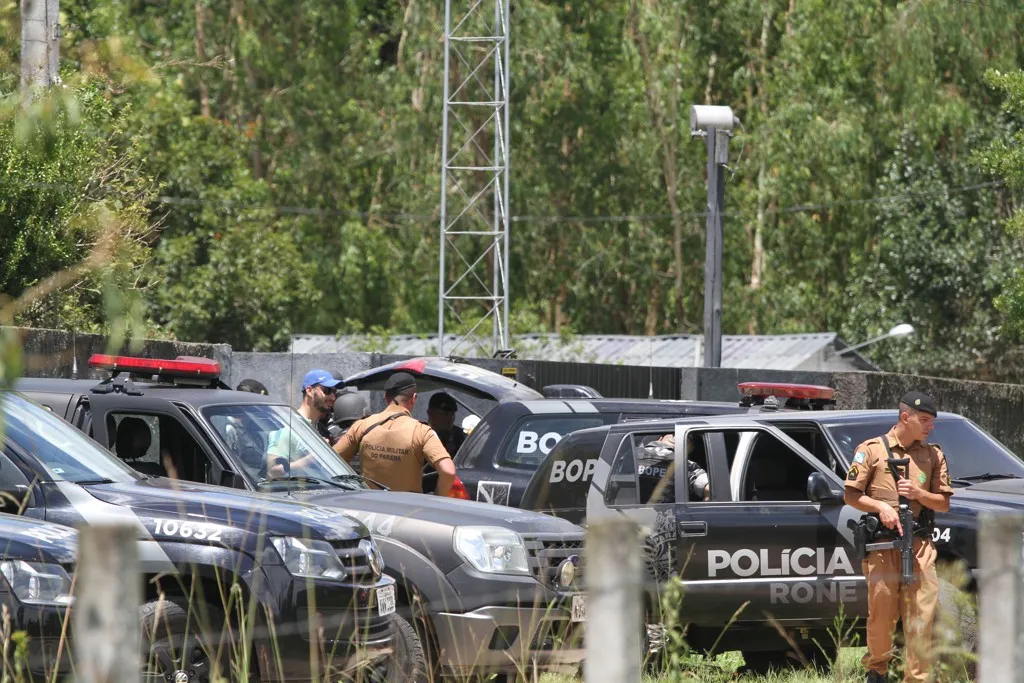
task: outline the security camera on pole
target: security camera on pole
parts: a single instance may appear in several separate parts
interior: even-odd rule
[[[728,160],[728,145],[734,126],[740,123],[729,106],[693,105],[690,112],[691,137],[701,136],[706,138],[708,157],[707,183],[708,187],[704,303],[704,367],[721,367],[721,336],[722,258],[723,233],[722,216],[724,208],[724,170]]]

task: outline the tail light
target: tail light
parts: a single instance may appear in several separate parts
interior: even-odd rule
[[[447,495],[449,497],[465,500],[471,500],[469,496],[468,492],[460,478],[456,475],[451,488]]]

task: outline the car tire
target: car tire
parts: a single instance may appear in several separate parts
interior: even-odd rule
[[[405,619],[397,614],[393,614],[394,650],[393,654],[379,667],[374,667],[374,674],[369,678],[375,683],[399,683],[407,681],[411,683],[426,683],[431,679],[428,675],[428,665],[420,639],[412,625]]]
[[[238,677],[228,670],[230,651],[230,645],[220,646],[220,633],[223,621],[220,611],[210,606],[205,606],[209,624],[201,624],[195,613],[190,613],[187,601],[177,598],[149,601],[140,607],[140,624],[142,633],[141,654],[143,680],[176,680],[178,674],[184,673],[190,683],[206,683],[214,679],[216,670],[219,677],[234,680]],[[250,666],[249,678],[254,680],[257,676]]]

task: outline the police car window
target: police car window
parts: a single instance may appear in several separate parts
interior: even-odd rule
[[[989,473],[1000,474],[1011,474],[1024,477],[1024,463],[1001,443],[985,431],[966,419],[950,417],[939,417],[927,441],[941,445],[946,458],[948,471],[952,479]],[[854,449],[866,440],[885,434],[892,428],[893,416],[868,422],[843,423],[826,426],[848,463],[852,461]]]
[[[776,424],[778,428],[815,457],[818,461],[841,477],[845,477],[847,469],[834,455],[826,440],[824,435],[816,425],[796,425]]]
[[[208,457],[192,435],[176,418],[170,415],[118,412],[107,414],[107,430],[112,452],[124,462],[140,473],[156,476],[164,476],[202,483],[214,483]]]
[[[770,433],[761,432],[755,435],[741,489],[742,500],[751,501],[807,501],[807,479],[814,470],[812,466],[788,446]]]
[[[618,450],[606,494],[607,504],[614,506],[650,505],[673,503],[685,497],[676,495],[674,482],[675,472],[675,458],[674,434],[658,433],[634,433],[623,439]],[[691,502],[702,502],[711,499],[711,483],[708,475],[706,441],[701,433],[692,433],[687,435],[687,478],[689,485],[686,498]]]
[[[499,463],[506,466],[528,469],[535,469],[565,435],[575,431],[603,425],[606,421],[598,417],[586,417],[579,415],[566,415],[555,417],[527,417],[518,423],[501,451]]]
[[[234,464],[256,482],[266,487],[279,487],[295,485],[315,485],[313,480],[286,482],[285,477],[303,477],[322,480],[344,480],[346,486],[363,487],[358,482],[350,481],[354,471],[328,446],[326,442],[302,416],[288,406],[255,404],[251,405],[222,405],[203,408],[202,412],[231,456]]]

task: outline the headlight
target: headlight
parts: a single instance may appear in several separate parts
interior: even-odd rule
[[[311,578],[339,580],[344,579],[347,574],[331,545],[325,541],[298,538],[294,537],[275,537],[271,539],[274,546],[288,570],[293,576]]]
[[[477,569],[484,572],[498,573],[531,574],[524,543],[517,533],[497,527],[458,527],[455,532],[454,545],[456,552]]]
[[[0,569],[15,595],[21,602],[31,604],[55,604],[64,605],[71,602],[71,579],[61,565],[15,560],[0,562]]]

